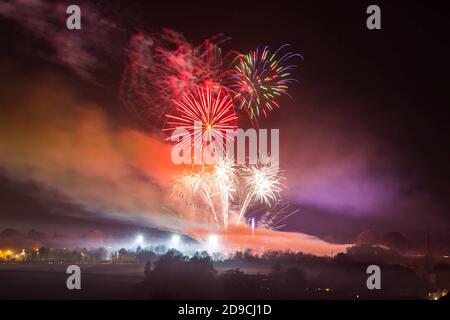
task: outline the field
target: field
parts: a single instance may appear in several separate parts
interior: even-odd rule
[[[68,290],[66,286],[66,281],[69,275],[65,272],[68,265],[58,264],[29,265],[7,264],[0,264],[0,299],[115,299],[126,299],[132,297],[132,287],[144,280],[143,266],[135,265],[115,265],[111,264],[95,265],[81,265],[82,274],[81,281],[82,290]]]

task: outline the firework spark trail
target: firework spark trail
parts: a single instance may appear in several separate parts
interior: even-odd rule
[[[277,203],[274,207],[270,208],[263,213],[258,223],[258,227],[271,230],[278,230],[287,224],[280,224],[291,216],[301,211],[297,209],[295,210],[290,210],[290,203]]]
[[[225,177],[225,175],[232,174],[227,170],[231,168],[226,164],[222,164],[209,166],[202,166],[197,168],[198,170],[192,169],[177,177],[174,191],[184,199],[190,202],[195,209],[195,211],[201,215],[200,217],[208,221],[214,221],[219,228],[226,228],[228,224],[228,204],[234,192],[231,179],[232,177]]]
[[[236,167],[233,161],[227,158],[223,158],[218,160],[215,165],[215,178],[217,179],[218,189],[219,190],[222,207],[223,224],[226,229],[229,222],[230,216],[229,218],[230,201],[234,201],[234,195],[236,192],[236,185],[238,181]]]
[[[263,50],[257,49],[247,54],[240,57],[238,62],[233,71],[229,73],[230,84],[229,87],[234,93],[234,98],[238,103],[240,109],[245,109],[251,121],[256,124],[262,113],[266,118],[269,111],[280,107],[277,99],[283,95],[288,95],[288,86],[297,80],[290,78],[291,70],[297,66],[290,64],[285,65],[288,61],[296,57],[303,58],[300,54],[288,52],[279,57],[280,53],[289,45],[285,44],[278,49],[275,53],[271,54],[267,46]]]
[[[211,193],[211,175],[203,170],[199,172],[187,172],[181,175],[176,178],[176,183],[173,190],[184,199],[190,202],[196,212],[204,213],[204,210],[209,211],[211,214],[205,217],[208,221],[211,216],[217,224],[219,222],[213,202],[213,196]]]

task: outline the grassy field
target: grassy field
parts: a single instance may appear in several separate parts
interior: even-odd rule
[[[68,290],[66,286],[66,281],[69,275],[66,272],[67,265],[61,264],[48,264],[35,265],[13,264],[0,264],[0,299],[126,299],[133,298],[133,287],[144,279],[143,266],[135,265],[115,265],[111,264],[93,265],[80,265],[82,273],[81,278],[81,290]]]

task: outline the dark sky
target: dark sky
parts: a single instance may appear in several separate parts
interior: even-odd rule
[[[16,12],[2,6],[0,11],[1,41],[1,85],[3,117],[7,119],[12,109],[21,108],[10,101],[29,94],[27,89],[50,73],[80,101],[100,104],[109,121],[119,126],[131,126],[132,122],[117,98],[121,72],[126,60],[124,53],[128,38],[137,31],[153,32],[166,27],[183,33],[194,44],[220,32],[232,38],[224,44],[224,50],[233,49],[243,52],[265,45],[277,47],[287,42],[305,58],[294,75],[300,82],[291,89],[292,99],[285,100],[282,109],[274,113],[262,126],[270,128],[281,128],[281,157],[288,181],[287,199],[301,210],[301,214],[289,221],[288,229],[308,232],[322,236],[331,235],[340,238],[371,228],[380,231],[422,231],[428,223],[434,228],[450,229],[450,171],[448,110],[449,38],[446,11],[440,3],[427,4],[423,1],[376,1],[382,12],[382,30],[367,30],[365,8],[373,2],[359,1],[273,1],[207,2],[203,1],[159,2],[138,1],[134,2],[98,1],[81,6],[91,24],[101,18],[109,22],[83,31],[86,51],[98,60],[75,63],[54,53],[59,44],[44,31],[58,29],[57,3]],[[17,221],[22,225],[32,227],[44,219],[65,221],[67,212],[82,216],[84,223],[74,218],[74,225],[88,225],[94,215],[97,226],[101,226],[96,213],[98,207],[86,209],[84,204],[71,201],[71,208],[60,209],[66,202],[63,197],[49,200],[47,189],[39,181],[21,172],[18,179],[8,160],[2,163],[0,185],[0,229]],[[20,146],[11,161],[20,162]],[[106,214],[105,221],[114,220],[114,216]],[[16,1],[6,2],[14,7]]]

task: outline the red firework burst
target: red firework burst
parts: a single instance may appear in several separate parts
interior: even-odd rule
[[[163,31],[149,35],[139,34],[132,37],[127,53],[129,58],[129,63],[125,69],[121,84],[121,97],[125,105],[138,120],[151,127],[164,127],[166,118],[162,115],[173,112],[173,105],[172,100],[177,100],[181,98],[183,93],[189,91],[194,91],[197,86],[210,86],[214,83],[219,84],[221,80],[223,69],[223,59],[219,44],[227,39],[221,35],[204,40],[200,45],[194,45],[189,42],[180,34],[172,30],[164,29]]]
[[[219,89],[216,94],[210,86],[205,88],[197,87],[195,93],[184,94],[180,100],[174,100],[177,108],[178,115],[166,115],[168,127],[164,130],[186,129],[194,140],[198,139],[200,134],[202,138],[202,147],[204,147],[212,141],[217,139],[221,142],[220,145],[222,148],[227,138],[227,131],[237,129],[236,121],[238,117],[235,112],[231,97]]]

